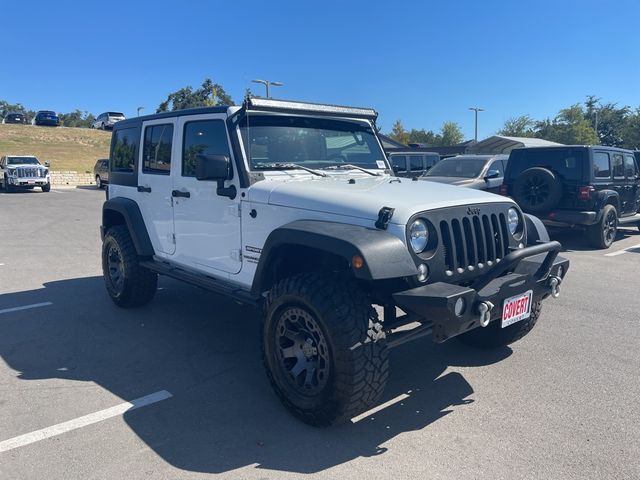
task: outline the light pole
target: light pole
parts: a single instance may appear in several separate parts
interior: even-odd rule
[[[284,84],[280,82],[259,79],[255,79],[251,81],[254,83],[257,83],[265,85],[266,89],[266,98],[270,98],[269,91],[269,87],[272,86],[283,86]]]
[[[139,107],[137,107],[137,116],[140,116],[140,112],[143,110],[144,110],[145,107],[141,106]]]
[[[484,111],[484,109],[483,108],[475,107],[469,107],[469,110],[471,110],[475,112],[475,131],[474,138],[476,144],[478,140],[478,112]]]

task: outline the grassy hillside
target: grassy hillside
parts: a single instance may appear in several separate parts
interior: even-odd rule
[[[97,159],[108,157],[111,134],[112,133],[84,128],[48,127],[40,127],[29,125],[6,125],[0,124],[0,156],[9,154],[22,155],[36,155],[42,163],[46,161],[50,162],[52,170],[72,170],[80,172],[91,171]]]

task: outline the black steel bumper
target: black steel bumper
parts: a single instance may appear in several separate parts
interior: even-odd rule
[[[554,284],[559,283],[569,269],[569,260],[558,256],[561,246],[559,242],[553,241],[512,251],[489,271],[477,279],[469,286],[461,286],[439,282],[392,294],[396,304],[404,311],[415,315],[433,324],[433,340],[439,343],[460,334],[481,326],[481,311],[483,306],[492,305],[486,318],[492,321],[502,318],[503,300],[532,290],[532,303],[542,300],[552,294]],[[459,306],[456,312],[456,302]]]
[[[558,210],[539,217],[546,226],[562,226],[583,225],[587,226],[595,224],[599,219],[598,213],[594,211],[582,211],[562,210]]]

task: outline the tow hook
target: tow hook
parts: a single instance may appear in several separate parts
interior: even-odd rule
[[[549,286],[551,289],[551,296],[554,298],[558,298],[560,294],[560,285],[562,281],[563,280],[559,277],[555,276],[550,276],[549,282]]]
[[[478,305],[478,311],[480,315],[480,326],[485,327],[489,324],[491,316],[491,311],[494,307],[493,303],[488,301],[482,302]]]

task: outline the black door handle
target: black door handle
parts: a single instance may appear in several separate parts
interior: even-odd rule
[[[151,187],[137,186],[137,191],[139,192],[143,192],[150,193],[152,191]]]
[[[188,192],[177,190],[173,190],[172,192],[172,196],[175,197],[180,197],[189,198],[190,196],[190,192],[186,191]]]

